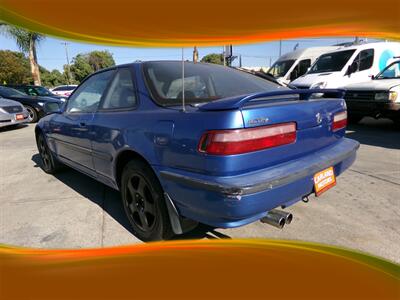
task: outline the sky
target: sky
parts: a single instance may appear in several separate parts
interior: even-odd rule
[[[120,64],[132,62],[138,60],[144,61],[149,60],[181,60],[182,48],[142,48],[124,47],[104,46],[79,42],[67,41],[51,37],[46,37],[38,46],[37,54],[39,64],[49,70],[57,69],[63,71],[63,65],[67,63],[65,48],[63,43],[67,42],[68,52],[70,63],[74,56],[80,53],[86,53],[95,50],[107,50],[112,53],[116,64]],[[242,66],[270,66],[279,56],[279,41],[273,42],[233,46],[233,55],[242,55]],[[298,49],[319,46],[326,46],[355,40],[352,38],[339,38],[304,39],[286,40],[282,41],[282,54],[292,51],[296,44],[299,44]],[[0,50],[8,50],[19,51],[17,45],[11,38],[0,35]],[[199,47],[198,49],[200,58],[210,53],[222,53],[223,47]],[[192,56],[193,48],[184,48],[184,55],[185,59],[192,60]],[[237,59],[232,65],[239,65]]]

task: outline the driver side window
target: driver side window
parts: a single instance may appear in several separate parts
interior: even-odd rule
[[[114,74],[114,69],[109,71],[102,72],[92,76],[81,85],[78,88],[74,94],[69,98],[66,111],[69,113],[90,113],[96,111],[103,93],[107,87],[109,82]]]
[[[355,72],[360,71],[366,70],[371,68],[373,64],[374,54],[374,49],[368,49],[360,52],[353,61],[354,67]]]

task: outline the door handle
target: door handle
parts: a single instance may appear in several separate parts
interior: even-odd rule
[[[81,127],[86,127],[86,123],[84,122],[80,122],[79,125]]]

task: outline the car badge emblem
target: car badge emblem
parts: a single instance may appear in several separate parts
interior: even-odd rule
[[[317,113],[316,116],[316,120],[318,124],[321,124],[322,120],[322,115],[319,113]]]
[[[266,117],[262,117],[260,118],[252,119],[248,121],[248,124],[251,125],[255,125],[264,124],[269,122],[269,119]]]

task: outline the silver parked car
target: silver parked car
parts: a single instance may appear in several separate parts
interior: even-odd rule
[[[28,123],[29,121],[29,114],[22,104],[18,102],[8,99],[0,97],[0,128],[2,127],[19,124],[24,123]]]

